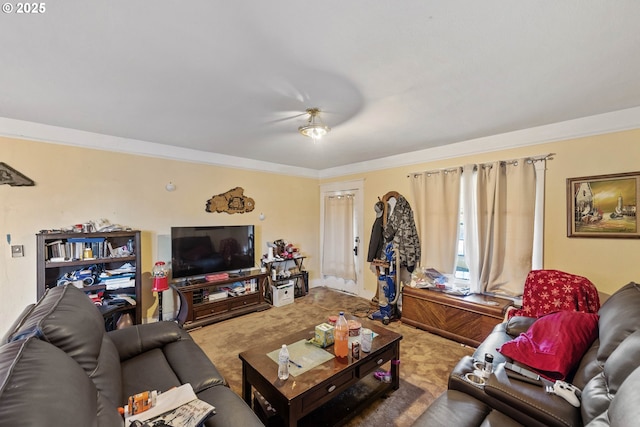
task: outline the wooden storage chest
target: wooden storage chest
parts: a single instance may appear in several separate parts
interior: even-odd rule
[[[404,287],[402,297],[402,322],[416,327],[471,346],[476,347],[483,341],[497,324],[503,321],[507,308],[512,305],[512,300],[483,295],[457,296],[434,290]]]

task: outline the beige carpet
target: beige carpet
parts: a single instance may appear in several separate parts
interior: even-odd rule
[[[243,316],[214,324],[190,332],[195,341],[199,344],[225,377],[233,391],[241,396],[241,378],[242,366],[237,354],[258,344],[265,338],[276,339],[297,330],[325,322],[328,317],[342,310],[354,316],[363,317],[373,308],[367,300],[324,288],[312,288],[307,296],[296,299],[293,304]],[[474,349],[404,324],[400,321],[395,321],[386,327],[403,335],[401,343],[400,388],[374,404],[365,412],[356,416],[347,426],[371,425],[376,426],[410,426],[432,401],[446,389],[449,372],[464,355],[471,355]]]

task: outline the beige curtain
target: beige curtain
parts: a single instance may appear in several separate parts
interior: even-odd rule
[[[421,244],[421,267],[434,268],[443,273],[452,274],[455,269],[457,253],[457,235],[458,231],[461,172],[461,168],[455,168],[444,170],[410,175],[411,188],[415,204],[414,215]]]
[[[322,274],[326,276],[332,276],[346,280],[351,280],[356,281],[356,273],[353,249],[355,240],[353,223],[354,211],[354,197],[351,195],[342,195],[340,196],[329,196],[325,197],[324,209],[324,220],[323,253]]]
[[[521,295],[526,276],[530,270],[533,250],[533,235],[535,204],[536,180],[535,168],[532,162],[524,158],[514,162],[500,162],[479,166],[477,173],[477,183],[479,263],[480,267],[479,276],[480,289],[485,292],[516,296]]]

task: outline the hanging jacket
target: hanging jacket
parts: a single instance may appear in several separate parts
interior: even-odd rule
[[[406,267],[409,272],[413,272],[420,259],[421,251],[418,233],[416,228],[412,210],[409,203],[403,196],[399,196],[393,211],[388,219],[384,232],[385,243],[393,241],[394,248],[398,250],[399,261],[401,267]]]
[[[382,259],[383,257],[384,236],[383,235],[383,218],[378,216],[373,223],[367,258],[367,262],[371,262],[375,259]]]

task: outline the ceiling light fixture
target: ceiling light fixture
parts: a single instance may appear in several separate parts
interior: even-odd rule
[[[307,124],[299,127],[298,129],[301,134],[305,136],[313,138],[314,143],[328,133],[331,129],[326,125],[322,121],[319,116],[320,110],[317,108],[309,108],[305,110],[309,116]]]

